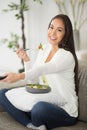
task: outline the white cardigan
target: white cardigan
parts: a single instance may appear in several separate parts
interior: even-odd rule
[[[76,96],[74,78],[74,70],[75,62],[73,56],[70,52],[63,49],[59,49],[54,55],[50,62],[45,63],[46,60],[49,54],[52,46],[47,44],[44,48],[44,49],[39,51],[37,58],[35,63],[31,69],[29,69],[29,63],[26,63],[25,66],[25,78],[27,81],[28,79],[30,83],[36,83],[37,79],[36,81],[37,77],[39,79],[39,83],[43,84],[42,77],[44,74],[46,78],[48,83],[51,88],[51,92],[43,94],[36,94],[28,93],[25,88],[25,86],[20,88],[17,88],[10,90],[5,94],[9,101],[17,108],[23,111],[30,111],[34,105],[35,104],[39,101],[44,101],[52,103],[57,105],[61,107],[70,115],[74,117],[77,117],[78,115],[78,97]]]

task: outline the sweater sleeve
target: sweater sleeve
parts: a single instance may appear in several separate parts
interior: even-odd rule
[[[53,57],[51,61],[40,65],[40,66],[35,67],[26,72],[25,73],[25,79],[33,80],[34,79],[38,77],[43,75],[57,73],[62,71],[66,71],[64,70],[68,69],[73,65],[74,67],[75,64],[73,56],[70,52],[63,50],[60,51]]]

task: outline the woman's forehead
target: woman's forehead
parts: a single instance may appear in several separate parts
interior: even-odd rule
[[[66,28],[65,27],[62,19],[56,18],[57,19],[53,19],[51,22],[51,26],[52,25],[56,27]]]

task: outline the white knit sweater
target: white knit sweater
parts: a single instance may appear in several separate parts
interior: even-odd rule
[[[49,54],[51,49],[51,45],[46,44],[48,45],[44,47],[44,49],[39,51],[37,58],[35,63],[31,69],[29,69],[29,63],[26,63],[25,66],[25,78],[27,81],[28,79],[30,83],[35,83],[37,78],[39,79],[39,83],[43,84],[42,77],[44,74],[46,78],[48,83],[51,88],[51,92],[43,94],[36,94],[28,93],[25,88],[25,86],[20,88],[17,88],[10,90],[5,94],[9,101],[17,108],[24,111],[30,111],[34,105],[36,103],[39,101],[44,101],[52,103],[57,105],[61,107],[70,115],[74,117],[77,117],[78,115],[78,97],[76,96],[74,80],[74,70],[75,62],[73,56],[70,52],[63,49],[59,49],[55,54],[51,60],[52,61],[50,61],[46,63],[45,62]]]

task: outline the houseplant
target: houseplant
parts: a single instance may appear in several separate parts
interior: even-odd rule
[[[60,13],[67,14],[70,18],[72,22],[73,26],[74,34],[75,43],[77,44],[76,49],[79,50],[80,48],[80,44],[79,41],[80,43],[79,38],[79,31],[84,24],[87,20],[87,16],[85,17],[84,18],[85,5],[87,4],[87,0],[54,0],[58,8]],[[68,5],[68,9],[67,7]]]
[[[3,9],[4,12],[8,12],[13,11],[17,13],[14,13],[14,15],[18,21],[20,18],[21,22],[21,32],[22,32],[21,36],[18,36],[18,34],[11,33],[11,39],[4,38],[2,41],[3,43],[7,43],[9,48],[13,49],[17,48],[16,49],[20,47],[19,42],[20,37],[22,40],[22,48],[25,49],[26,47],[26,38],[24,30],[25,30],[25,21],[24,12],[29,10],[29,7],[27,3],[29,1],[25,0],[20,0],[20,2],[18,5],[15,1],[15,4],[14,2],[10,2],[8,5],[8,8],[7,9]],[[42,0],[33,0],[34,2],[38,2],[38,3],[42,4]],[[20,71],[24,70],[24,65],[23,61],[21,61],[23,66],[22,70],[21,68]]]
[[[12,51],[15,51],[15,49],[19,48],[19,40],[22,38],[20,36],[14,33],[10,33],[10,38],[3,38],[1,41],[1,43],[5,43],[3,44],[7,43],[7,47],[14,50]]]

